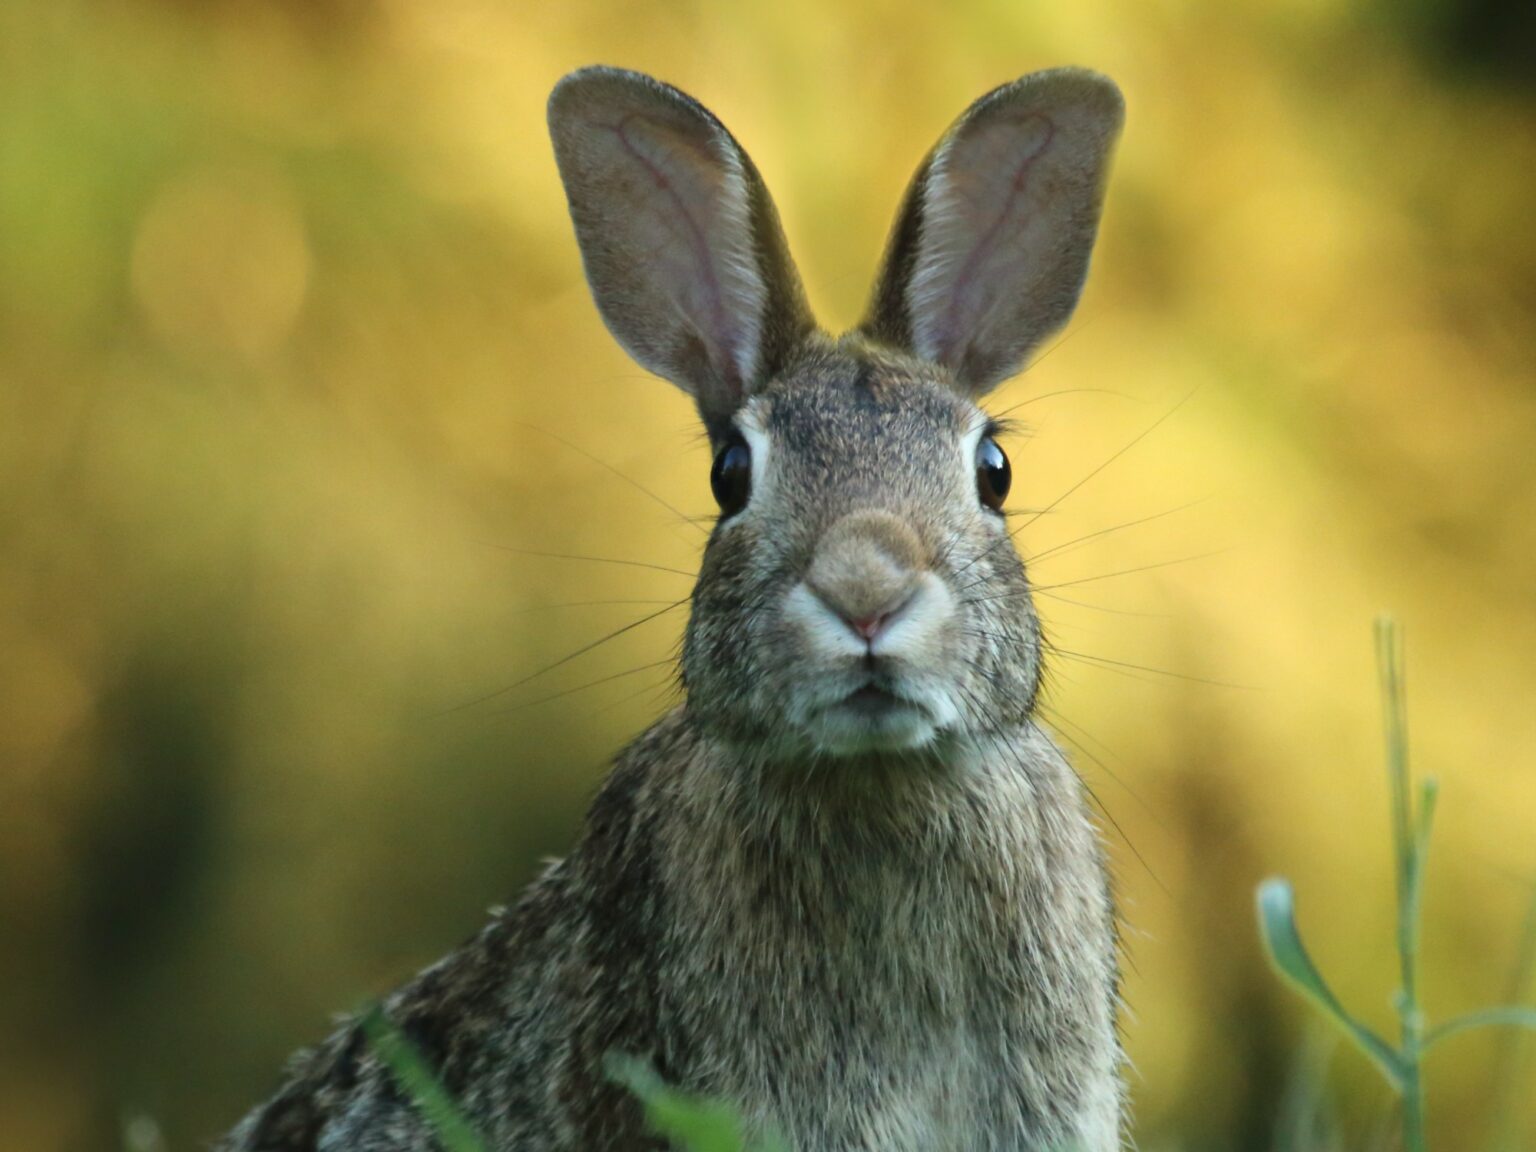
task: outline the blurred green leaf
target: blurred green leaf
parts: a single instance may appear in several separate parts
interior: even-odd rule
[[[722,1102],[699,1098],[667,1086],[647,1063],[637,1058],[612,1054],[606,1061],[608,1076],[634,1093],[643,1104],[651,1128],[687,1152],[783,1152],[783,1144],[772,1139],[753,1145],[746,1144],[744,1123],[735,1109]]]
[[[1500,1006],[1474,1011],[1448,1021],[1429,1030],[1422,1042],[1421,1049],[1426,1050],[1443,1040],[1466,1031],[1488,1027],[1514,1027],[1536,1030],[1536,1008],[1519,1006]]]
[[[391,1071],[438,1137],[446,1152],[485,1152],[485,1146],[454,1103],[415,1046],[386,1016],[381,1006],[376,1005],[363,1016],[361,1027],[379,1058]]]
[[[1379,1037],[1352,1017],[1329,988],[1305,949],[1295,923],[1293,894],[1289,881],[1272,877],[1258,886],[1257,903],[1261,933],[1267,955],[1281,976],[1343,1030],[1381,1069],[1395,1088],[1400,1088],[1404,1078],[1401,1060],[1395,1051]]]

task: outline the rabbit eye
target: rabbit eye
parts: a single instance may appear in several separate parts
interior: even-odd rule
[[[750,496],[751,484],[751,454],[749,446],[739,434],[733,434],[722,446],[715,457],[710,476],[711,489],[724,518],[733,516],[744,508]]]
[[[991,510],[1000,512],[1009,490],[1011,482],[1011,468],[1006,453],[992,436],[985,436],[978,443],[975,462],[978,495],[982,504]]]

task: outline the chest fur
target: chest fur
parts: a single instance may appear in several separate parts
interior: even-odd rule
[[[663,1017],[677,1021],[659,1057],[694,1087],[738,1101],[756,1119],[785,1133],[799,1149],[1009,1148],[1079,1130],[1084,1085],[1114,1079],[1113,941],[1096,840],[1074,790],[1057,795],[1017,776],[936,788],[928,781],[905,796],[886,792],[871,810],[830,803],[773,812],[747,808],[729,822],[695,824],[689,841],[671,845],[682,881],[671,893]]]

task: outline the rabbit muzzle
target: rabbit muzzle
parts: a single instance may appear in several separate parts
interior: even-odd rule
[[[930,569],[924,547],[911,527],[890,512],[863,509],[840,517],[823,532],[804,577],[788,594],[785,617],[799,640],[805,675],[796,688],[796,718],[819,749],[834,754],[920,748],[959,716],[941,673],[953,646],[955,604],[947,583]]]

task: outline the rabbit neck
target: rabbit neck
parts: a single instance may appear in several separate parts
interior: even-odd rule
[[[973,1132],[977,1113],[1011,1115],[994,1134],[1002,1147],[1028,1134],[1082,1135],[1050,1127],[1050,1117],[1086,1091],[1113,1091],[1118,1054],[1113,1022],[1116,980],[1114,930],[1100,849],[1077,779],[1044,732],[1028,723],[934,760],[809,766],[798,780],[785,768],[767,773],[742,751],[698,735],[673,795],[677,814],[660,846],[669,908],[663,994],[690,1025],[680,1043],[711,1076],[711,1088],[734,1099],[791,1101],[763,1121],[788,1130],[796,1147],[835,1147],[835,1125],[887,1132],[870,1147],[946,1147],[957,1132]],[[866,774],[857,779],[826,779],[839,769]],[[821,1101],[802,1113],[793,1100]],[[1113,1115],[1110,1101],[1093,1114]]]

